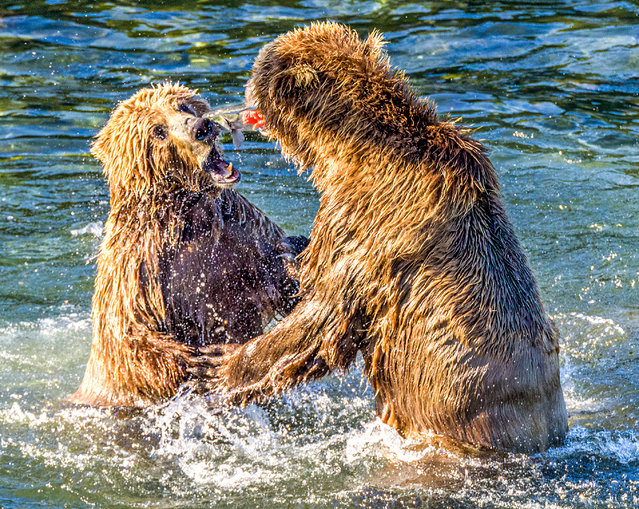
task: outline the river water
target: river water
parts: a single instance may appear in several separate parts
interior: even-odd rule
[[[0,506],[4,508],[53,507],[420,507],[637,507],[639,496],[639,3],[630,1],[440,2],[286,0],[197,2],[90,2],[33,0],[22,4],[0,1]],[[89,154],[89,143],[116,104],[147,84],[170,80],[196,87],[215,106],[239,100],[258,48],[289,29],[320,18],[345,22],[364,35],[376,27],[385,34],[393,65],[405,69],[416,90],[436,101],[440,110],[478,128],[500,176],[507,209],[536,274],[546,306],[561,331],[562,376],[571,424],[566,445],[539,455],[474,456],[411,443],[374,419],[371,391],[361,376],[361,368],[302,387],[267,405],[219,410],[204,399],[187,395],[135,415],[65,407],[59,401],[78,387],[90,349],[90,305],[97,247],[108,208],[108,192],[98,164]],[[317,206],[317,194],[270,142],[252,134],[239,151],[225,137],[226,155],[244,171],[239,190],[293,234],[308,234]]]

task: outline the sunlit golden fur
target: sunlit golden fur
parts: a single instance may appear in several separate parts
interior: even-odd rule
[[[190,140],[187,125],[209,111],[208,104],[185,86],[166,84],[142,90],[118,106],[94,142],[92,152],[103,163],[110,190],[110,210],[98,259],[92,313],[94,325],[92,349],[82,384],[71,400],[77,403],[105,405],[145,405],[173,395],[187,377],[187,368],[195,346],[223,341],[241,342],[263,331],[263,325],[277,313],[286,314],[293,305],[290,296],[298,290],[284,270],[281,246],[284,232],[243,197],[230,189],[223,189],[202,166],[206,156],[219,149],[212,137],[206,141]],[[250,313],[239,317],[233,299],[251,301]],[[242,253],[232,252],[239,243]]]
[[[92,153],[103,163],[105,175],[109,181],[112,205],[123,206],[122,198],[129,200],[146,196],[150,192],[156,194],[171,188],[182,188],[194,191],[200,191],[212,184],[204,172],[199,171],[199,164],[192,154],[185,146],[175,143],[166,143],[153,137],[152,130],[157,124],[166,126],[169,122],[168,115],[176,111],[179,104],[188,101],[200,115],[209,111],[209,106],[204,100],[196,96],[194,91],[179,85],[167,85],[143,89],[128,100],[120,104],[113,113],[108,124],[104,127],[93,144]]]
[[[567,425],[558,364],[558,333],[541,304],[536,283],[504,210],[496,174],[481,144],[453,122],[438,120],[434,104],[415,96],[402,72],[390,68],[380,35],[375,33],[362,42],[354,32],[338,24],[322,23],[287,33],[266,46],[258,55],[246,96],[264,114],[268,131],[281,145],[283,152],[305,169],[312,168],[311,177],[320,193],[320,206],[301,268],[302,303],[272,331],[222,356],[212,348],[207,359],[211,387],[238,402],[258,400],[338,368],[348,368],[361,350],[365,363],[365,371],[375,391],[378,417],[410,437],[430,430],[473,445],[534,452],[563,441]]]

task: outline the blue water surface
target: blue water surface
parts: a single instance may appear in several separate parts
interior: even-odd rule
[[[636,1],[434,2],[314,0],[84,2],[35,0],[21,3],[0,1],[0,506],[4,508],[55,507],[470,507],[635,507],[639,505],[639,43],[639,5]],[[384,33],[393,65],[405,69],[415,89],[437,102],[440,114],[461,117],[489,147],[502,184],[507,210],[535,271],[546,307],[561,330],[562,375],[572,427],[566,445],[541,455],[474,456],[412,443],[375,420],[371,393],[359,368],[295,390],[266,406],[220,410],[199,397],[185,396],[135,415],[65,407],[59,401],[78,387],[89,352],[91,337],[90,306],[97,248],[108,211],[108,191],[99,165],[89,154],[90,142],[117,103],[146,85],[171,79],[198,89],[215,106],[242,100],[243,88],[260,46],[294,27],[325,18],[347,23],[364,36],[375,28]],[[239,190],[291,233],[308,235],[318,202],[314,189],[281,155],[273,143],[251,134],[238,151],[224,138],[227,155],[244,173]]]

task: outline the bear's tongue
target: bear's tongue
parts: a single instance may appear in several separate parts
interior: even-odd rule
[[[208,157],[203,164],[203,169],[209,173],[218,184],[235,185],[240,179],[240,174],[233,164],[227,162],[220,158],[216,151],[212,150]]]

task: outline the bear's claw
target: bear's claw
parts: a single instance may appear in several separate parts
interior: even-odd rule
[[[222,378],[220,371],[226,363],[225,357],[233,353],[240,345],[235,343],[229,343],[225,344],[215,344],[201,347],[190,357],[187,371],[192,378],[189,382],[190,386],[200,393],[209,392],[219,392]]]
[[[299,276],[300,262],[298,257],[301,253],[308,245],[309,239],[303,236],[289,236],[280,239],[277,245],[278,252],[284,264],[285,269],[291,278],[299,280]]]

